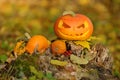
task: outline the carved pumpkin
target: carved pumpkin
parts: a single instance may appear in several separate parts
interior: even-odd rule
[[[80,14],[75,14],[73,17],[71,14],[67,14],[65,15],[64,15],[57,19],[56,23],[55,21],[54,29],[55,33],[59,38],[69,40],[84,40],[88,39],[91,35],[93,31],[93,27],[92,23],[89,18],[84,15]]]

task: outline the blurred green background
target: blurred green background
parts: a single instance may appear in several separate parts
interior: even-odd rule
[[[12,50],[15,45],[15,41],[22,36],[24,36],[24,33],[27,32],[31,34],[32,35],[41,34],[45,36],[50,40],[52,40],[56,38],[56,37],[53,30],[53,26],[56,19],[60,16],[61,16],[63,12],[67,10],[74,11],[75,13],[79,13],[83,14],[87,16],[92,20],[94,27],[93,37],[94,36],[101,38],[101,42],[107,47],[108,47],[114,59],[114,67],[113,65],[115,75],[120,76],[120,31],[120,0],[0,0],[0,54],[6,54]]]

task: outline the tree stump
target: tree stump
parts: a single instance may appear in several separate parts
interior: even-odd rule
[[[113,59],[111,55],[110,54],[109,50],[103,45],[101,43],[93,44],[90,45],[90,49],[88,49],[80,45],[76,45],[74,42],[75,41],[65,41],[66,47],[67,47],[67,51],[62,54],[56,55],[53,54],[51,50],[51,46],[46,50],[44,54],[33,54],[32,56],[27,54],[24,54],[20,56],[11,62],[9,63],[1,69],[0,70],[0,76],[0,80],[7,80],[11,77],[15,79],[10,79],[13,80],[19,78],[17,74],[14,74],[19,72],[20,65],[19,67],[18,64],[19,63],[21,65],[22,69],[28,69],[25,71],[27,72],[23,71],[24,75],[20,77],[22,78],[21,79],[26,76],[26,80],[32,76],[29,74],[33,74],[30,70],[29,68],[31,65],[36,68],[36,72],[35,73],[40,71],[44,76],[41,77],[43,78],[38,78],[38,80],[41,79],[39,80],[120,80],[112,74],[112,69]],[[6,73],[9,75],[6,77],[4,77],[4,75],[1,74],[7,74]],[[34,73],[34,75],[36,78],[37,80],[38,75],[35,75]],[[45,76],[50,73],[51,74],[47,76],[48,78],[45,77]],[[51,79],[50,78],[51,76],[53,78]],[[11,73],[8,72],[10,71]],[[12,69],[11,67],[12,65]]]
[[[110,54],[108,49],[104,46],[101,44],[100,43],[89,46],[91,47],[90,50],[84,48],[80,45],[75,45],[73,41],[66,41],[67,50],[71,50],[73,55],[74,55],[80,58],[88,58],[88,62],[86,63],[83,62],[83,64],[74,63],[70,58],[70,56],[61,55],[57,55],[57,56],[51,54],[51,49],[49,48],[46,50],[45,55],[40,56],[39,58],[39,62],[40,66],[39,65],[40,70],[44,72],[44,73],[48,72],[52,73],[53,76],[58,80],[118,80],[117,78],[113,76],[112,71],[112,66],[113,60]],[[55,65],[51,64],[50,61],[51,59],[63,61],[67,61],[69,63],[65,66],[63,66]]]

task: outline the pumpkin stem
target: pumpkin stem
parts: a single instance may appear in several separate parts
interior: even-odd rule
[[[65,11],[64,10],[63,15],[71,14],[69,15],[75,16],[75,13],[72,11]]]
[[[30,34],[26,32],[25,35],[27,38],[28,39],[30,39],[31,38]]]

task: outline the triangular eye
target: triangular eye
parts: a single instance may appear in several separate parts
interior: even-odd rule
[[[83,24],[77,27],[78,28],[82,28],[80,27],[85,28],[85,25]]]
[[[63,27],[66,28],[72,28],[70,26],[64,23],[63,22]]]

